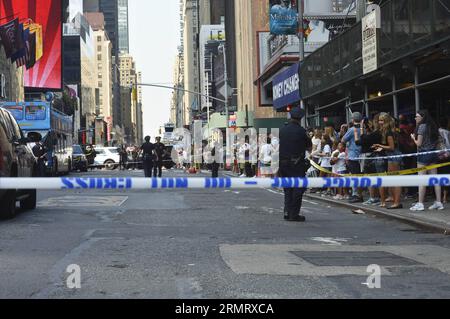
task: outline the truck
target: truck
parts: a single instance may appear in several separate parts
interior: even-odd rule
[[[163,160],[164,167],[167,169],[172,169],[175,165],[171,156],[171,151],[172,153],[173,148],[176,144],[175,138],[174,137],[175,125],[171,123],[166,123],[162,129],[161,130],[161,141],[165,146],[165,154]]]

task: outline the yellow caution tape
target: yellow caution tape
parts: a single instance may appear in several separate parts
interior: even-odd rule
[[[364,176],[368,177],[385,176],[397,176],[412,175],[420,172],[427,171],[444,167],[450,166],[450,162],[439,164],[424,167],[420,168],[409,169],[405,170],[389,172],[372,174],[346,174],[344,175],[336,174],[330,171],[325,169],[316,163],[314,161],[310,160],[312,166],[321,172],[332,175],[331,174],[343,177],[347,177],[351,176],[358,177]]]

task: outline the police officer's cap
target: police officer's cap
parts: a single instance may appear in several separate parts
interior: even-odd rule
[[[297,108],[293,108],[290,113],[292,119],[301,120],[306,114],[305,110],[299,107],[295,107]]]

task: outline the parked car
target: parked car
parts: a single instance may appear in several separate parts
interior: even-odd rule
[[[88,162],[86,156],[83,151],[82,147],[79,145],[73,145],[72,164],[72,169],[75,171],[87,172],[88,170]]]
[[[0,108],[0,178],[13,177],[35,177],[37,173],[37,163],[29,144],[28,146],[29,139],[24,137],[23,133],[13,116],[9,112],[4,109]],[[0,190],[0,218],[13,218],[16,213],[16,202],[20,202],[21,209],[36,209],[36,189],[20,190],[10,189],[12,190]]]
[[[98,167],[103,167],[109,170],[113,170],[119,167],[120,161],[120,150],[116,147],[97,147],[95,148],[96,156],[94,161],[94,165]]]

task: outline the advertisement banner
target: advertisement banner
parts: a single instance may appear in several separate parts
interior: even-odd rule
[[[33,23],[40,25],[42,31],[38,31],[36,42],[36,59],[37,61],[33,67],[25,71],[24,80],[26,88],[49,90],[61,90],[62,86],[62,58],[61,54],[62,44],[62,1],[58,0],[0,0],[0,16],[5,17],[12,17],[11,19],[17,18],[21,21],[27,21],[31,19]],[[43,46],[42,58],[39,60],[40,51]],[[40,47],[40,40],[42,44]]]
[[[297,34],[298,30],[298,19],[297,0],[269,0],[270,33],[273,35],[293,35]]]
[[[297,63],[275,77],[273,81],[273,103],[275,108],[279,109],[287,107],[289,105],[297,103],[301,100],[300,89],[299,68],[299,64]]]

